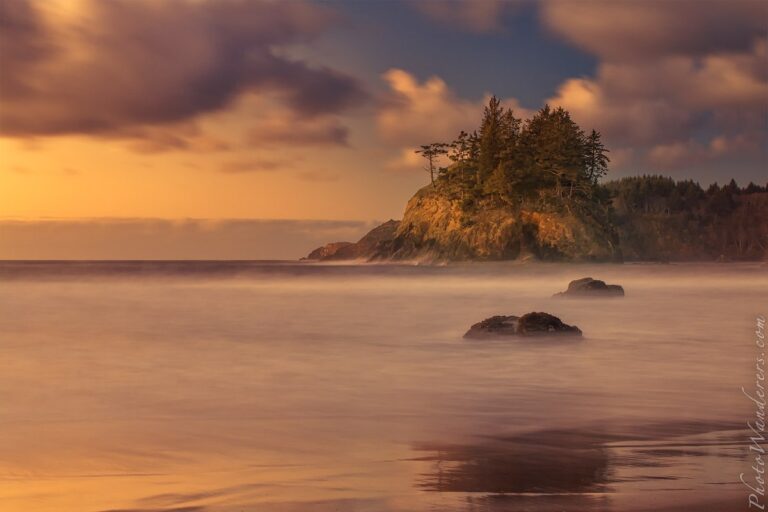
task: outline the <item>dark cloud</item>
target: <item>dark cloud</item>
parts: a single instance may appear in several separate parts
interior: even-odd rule
[[[332,24],[336,14],[322,5],[299,2],[273,2],[240,0],[156,2],[136,0],[95,1],[88,3],[86,13],[74,21],[55,23],[43,15],[45,5],[22,0],[0,1],[0,66],[0,133],[12,136],[47,135],[78,133],[122,135],[141,126],[174,123],[225,107],[243,92],[278,93],[295,115],[309,117],[338,112],[365,101],[366,93],[356,79],[330,69],[310,67],[307,63],[280,55],[274,50],[282,45],[307,42]]]
[[[765,36],[768,25],[768,4],[763,0],[648,0],[641,1],[585,0],[577,2],[570,0],[548,0],[542,4],[542,19],[551,30],[591,53],[610,60],[636,60],[678,55],[697,56],[718,52],[738,52],[750,50],[756,38]]]
[[[651,171],[665,172],[670,169],[696,167],[709,163],[725,164],[728,159],[742,158],[756,166],[764,165],[766,132],[764,114],[768,99],[768,2],[752,0],[667,1],[623,2],[599,0],[571,1],[549,0],[541,5],[541,18],[553,32],[599,58],[600,62],[593,77],[573,78],[564,82],[549,102],[566,107],[578,122],[601,130],[615,154],[635,157],[615,159]]]
[[[27,1],[10,1],[0,2],[0,61],[5,66],[12,66],[7,69],[23,72],[29,67],[53,54],[53,47],[45,36],[45,30],[41,16]],[[29,92],[19,80],[19,73],[10,73],[6,71],[0,75],[0,83],[5,94],[22,95]]]
[[[260,146],[305,145],[335,145],[346,146],[348,143],[349,129],[336,119],[327,116],[307,119],[301,119],[285,113],[277,113],[262,119],[248,131],[248,144]]]
[[[214,135],[204,132],[193,121],[166,125],[128,129],[120,132],[121,136],[132,139],[129,147],[133,150],[140,153],[156,153],[168,151],[206,152],[225,151],[231,149],[231,145],[226,141]]]

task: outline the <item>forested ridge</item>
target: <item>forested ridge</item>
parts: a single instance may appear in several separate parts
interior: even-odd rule
[[[611,181],[604,185],[611,199],[611,216],[618,229],[624,258],[631,260],[755,260],[764,259],[768,253],[768,187],[751,184],[740,188],[734,180],[723,186],[714,183],[705,189],[692,180],[677,181],[665,176],[647,175]]]

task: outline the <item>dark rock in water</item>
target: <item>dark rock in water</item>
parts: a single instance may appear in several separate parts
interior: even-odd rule
[[[470,330],[463,336],[466,338],[480,338],[500,336],[512,336],[517,335],[517,328],[519,317],[515,316],[506,316],[498,315],[493,316],[471,326]]]
[[[558,318],[547,313],[539,312],[531,312],[520,317],[514,316],[493,316],[473,325],[465,334],[464,338],[488,338],[514,336],[525,337],[541,337],[559,335],[581,336],[582,332],[578,327],[565,324]]]
[[[554,297],[573,297],[571,296],[582,297],[586,296],[595,297],[609,296],[616,297],[625,295],[623,287],[619,285],[607,285],[604,281],[594,279],[590,277],[586,277],[578,280],[571,281],[566,291],[555,294]]]
[[[518,334],[525,336],[540,335],[550,335],[555,334],[576,335],[580,336],[582,333],[578,327],[565,324],[558,318],[547,313],[539,312],[534,312],[523,315],[518,321],[517,330]]]

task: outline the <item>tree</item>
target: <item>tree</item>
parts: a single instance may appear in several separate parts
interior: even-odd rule
[[[588,178],[592,183],[597,184],[600,178],[606,175],[608,171],[608,164],[610,160],[606,154],[610,151],[602,144],[600,133],[593,129],[585,142],[585,157],[584,155],[586,173]]]
[[[499,137],[500,141],[500,151],[499,156],[502,161],[509,161],[514,159],[521,128],[522,120],[515,117],[512,109],[506,109],[502,115],[500,121]]]
[[[435,173],[438,169],[437,164],[439,157],[446,154],[448,145],[444,143],[432,143],[430,144],[420,146],[420,149],[414,151],[415,153],[420,154],[427,160],[427,164],[424,168],[430,175],[432,185],[435,186]]]
[[[468,179],[467,174],[471,167],[472,151],[472,145],[471,136],[466,132],[462,130],[457,137],[448,147],[447,155],[452,164],[452,174],[459,176],[460,195],[463,198]]]
[[[573,121],[569,113],[561,107],[555,108],[546,105],[527,121],[516,118],[512,110],[503,108],[499,99],[492,95],[484,109],[479,130],[469,132],[462,131],[451,144],[435,143],[422,146],[415,152],[425,157],[433,186],[440,185],[445,195],[474,201],[485,196],[519,209],[536,200],[560,208],[588,208],[592,205],[606,204],[609,198],[597,183],[608,172],[608,151],[602,142],[600,133],[594,130],[588,135]],[[438,160],[446,154],[451,164],[446,167],[438,167]],[[683,203],[685,199],[682,188],[675,199],[675,203]]]
[[[504,113],[499,99],[493,95],[484,109],[483,116],[480,128],[479,141],[478,184],[479,185],[495,170],[499,163],[501,151],[503,146],[502,139],[502,117]]]
[[[541,189],[553,189],[556,196],[562,199],[565,188],[569,190],[568,197],[572,196],[574,190],[582,190],[586,181],[584,154],[585,138],[583,132],[571,118],[567,111],[561,108],[553,109],[546,105],[525,124],[520,136],[519,148],[520,158],[523,166],[539,175],[538,179]]]
[[[480,138],[477,132],[473,130],[473,133],[468,136],[469,150],[469,160],[470,164],[476,168],[479,166],[480,152]]]

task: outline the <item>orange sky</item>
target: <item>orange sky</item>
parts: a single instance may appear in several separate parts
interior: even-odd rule
[[[764,112],[768,103],[766,5],[757,1],[715,2],[667,2],[664,9],[646,9],[634,2],[576,4],[551,0],[526,5],[506,2],[462,3],[447,11],[444,3],[266,2],[157,1],[105,2],[89,0],[10,0],[0,3],[0,173],[0,221],[54,219],[277,219],[374,221],[400,217],[408,197],[429,181],[413,151],[419,144],[450,140],[460,130],[474,130],[491,91],[523,118],[546,103],[565,106],[585,129],[598,128],[611,150],[611,177],[644,173],[660,173],[702,181],[763,181],[766,162]],[[7,232],[0,244],[0,257],[25,257],[15,250]],[[82,251],[66,252],[67,256],[88,254],[87,236]],[[41,238],[34,255],[43,254],[47,241]]]
[[[362,162],[345,159],[345,150],[328,150],[316,155],[325,162],[320,170],[311,159],[261,171],[238,170],[261,158],[257,151],[243,151],[241,156],[210,154],[191,155],[172,151],[154,154],[135,153],[118,142],[93,142],[81,136],[31,142],[0,141],[0,217],[21,218],[153,217],[168,218],[234,218],[369,219],[400,216],[405,200],[424,178],[421,174],[387,173],[360,173],[357,168]],[[374,193],[361,195],[359,191],[369,189]]]

